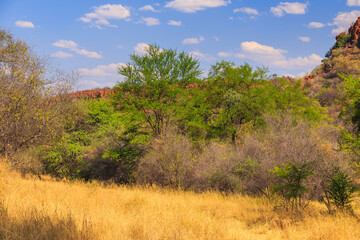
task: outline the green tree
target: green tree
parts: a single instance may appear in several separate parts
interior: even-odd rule
[[[113,98],[115,106],[119,109],[123,110],[130,114],[142,124],[146,124],[146,127],[150,128],[153,135],[159,135],[164,127],[169,121],[171,116],[174,116],[178,110],[176,106],[184,99],[185,90],[188,85],[194,83],[199,77],[201,73],[199,69],[199,62],[190,55],[183,52],[179,53],[175,50],[169,49],[162,49],[156,45],[149,45],[144,55],[133,54],[129,55],[131,60],[127,65],[120,67],[118,72],[125,77],[124,81],[117,84],[114,89],[117,93]]]
[[[242,125],[252,120],[257,127],[264,125],[263,117],[265,113],[275,113],[279,111],[289,111],[308,120],[318,120],[324,117],[325,109],[321,108],[318,102],[307,97],[301,88],[299,82],[293,83],[281,78],[269,80],[266,68],[260,68],[254,69],[247,64],[236,66],[232,63],[223,61],[212,66],[205,90],[206,94],[206,98],[211,109],[212,116],[208,117],[209,131],[212,137],[228,138],[234,142]]]

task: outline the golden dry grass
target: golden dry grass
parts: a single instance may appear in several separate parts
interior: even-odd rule
[[[275,210],[274,205],[265,199],[240,196],[225,196],[218,193],[208,193],[198,194],[190,192],[172,191],[153,187],[149,188],[131,187],[102,186],[77,182],[73,183],[49,181],[41,181],[33,177],[21,178],[18,174],[9,171],[5,164],[0,164],[0,239],[160,239],[283,239],[322,239],[326,240],[351,239],[360,239],[360,229],[359,222],[355,217],[344,215],[335,216],[326,214],[324,206],[314,202],[304,213],[291,213],[279,210]],[[355,205],[355,214],[360,213]]]

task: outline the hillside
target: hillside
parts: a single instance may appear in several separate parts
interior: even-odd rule
[[[314,202],[304,211],[291,213],[274,208],[275,204],[264,198],[255,198],[237,195],[224,195],[220,193],[210,192],[199,194],[174,190],[168,190],[155,187],[132,187],[111,185],[107,186],[96,183],[67,182],[41,181],[31,176],[22,177],[16,173],[10,171],[6,164],[0,162],[0,239],[26,239],[30,240],[49,239],[82,239],[147,239],[151,240],[162,239],[217,239],[221,240],[230,239],[281,239],[354,240],[360,238],[360,230],[358,220],[346,214],[330,215],[326,212],[325,206]],[[360,214],[360,206],[357,201],[354,209],[356,214]]]
[[[323,60],[321,65],[320,65],[312,71],[310,75],[303,79],[302,78],[303,85],[309,96],[317,99],[321,105],[328,108],[330,116],[337,119],[342,107],[341,101],[342,99],[343,80],[342,75],[350,74],[354,76],[360,76],[360,68],[359,70],[360,62],[360,40],[359,36],[360,30],[360,16],[349,28],[346,32],[342,32],[335,37],[336,42],[335,43],[326,54],[326,59]]]

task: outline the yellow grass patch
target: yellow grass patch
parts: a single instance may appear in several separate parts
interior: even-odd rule
[[[360,239],[359,221],[354,217],[346,215],[335,216],[326,214],[326,208],[318,203],[314,203],[303,213],[291,213],[274,209],[274,204],[263,198],[244,197],[239,195],[225,196],[218,193],[208,193],[198,194],[191,192],[173,191],[154,187],[144,188],[139,187],[115,186],[104,187],[94,183],[41,181],[33,177],[22,178],[17,174],[8,170],[5,164],[0,164],[0,239],[7,239],[222,239],[272,239],[327,239]],[[360,213],[355,205],[355,214]]]

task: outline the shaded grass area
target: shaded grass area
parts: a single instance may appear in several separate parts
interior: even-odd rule
[[[0,239],[6,239],[8,240],[12,239],[41,240],[45,239],[60,240],[67,239],[72,240],[79,239],[94,239],[90,227],[87,226],[87,222],[84,222],[82,230],[78,229],[75,222],[71,216],[62,217],[58,216],[52,219],[45,211],[40,211],[35,209],[29,210],[18,216],[18,218],[9,216],[7,208],[0,202]]]

